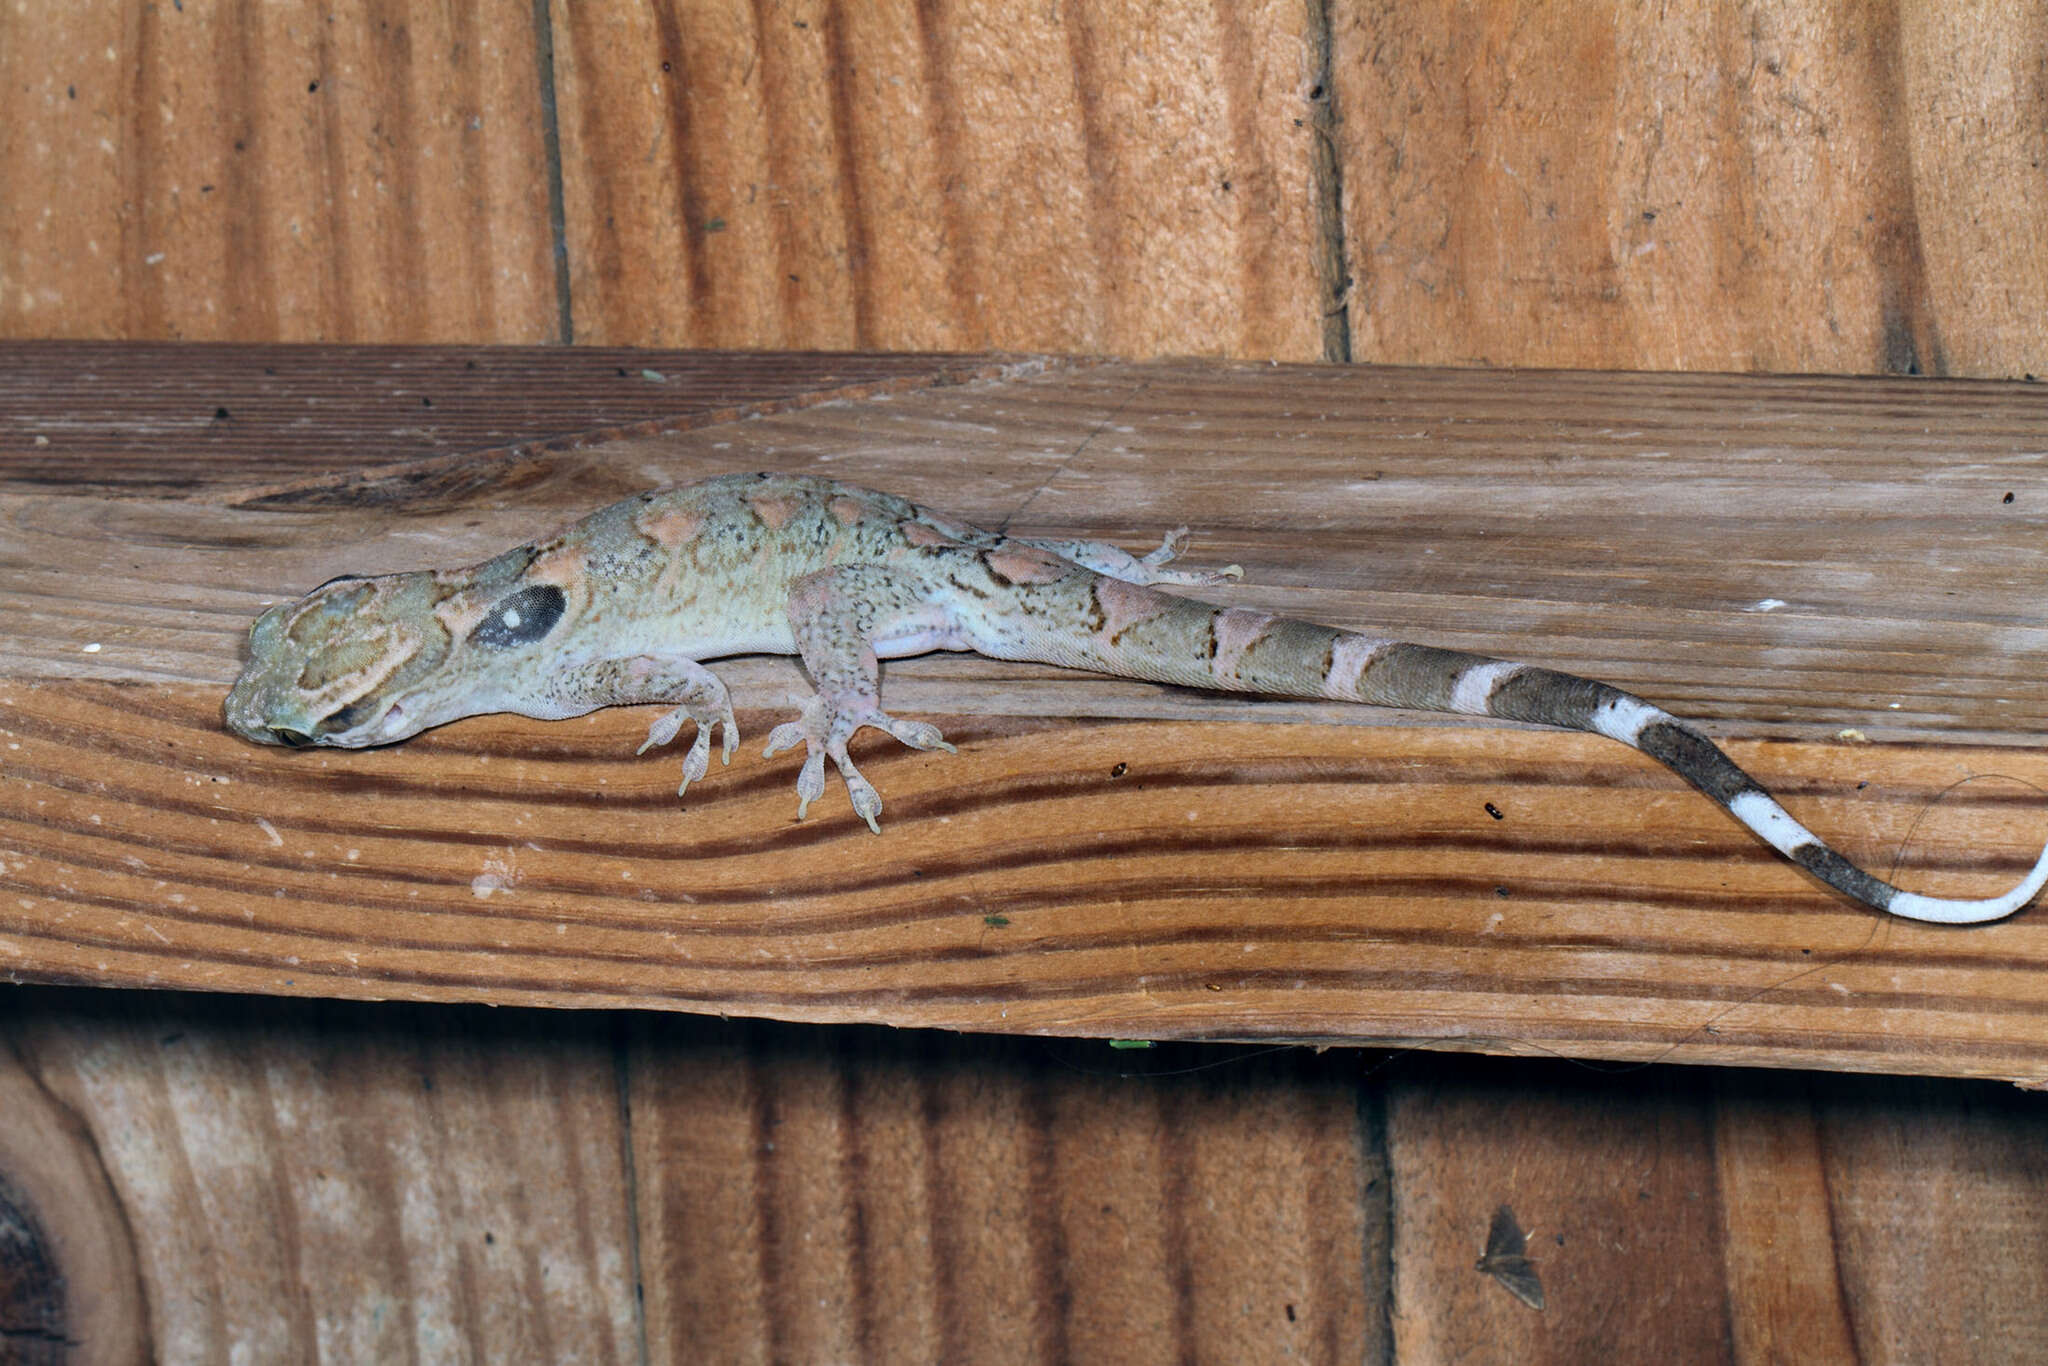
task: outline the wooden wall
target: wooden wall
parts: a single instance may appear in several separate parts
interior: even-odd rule
[[[573,5],[497,0],[441,7],[30,3],[0,16],[0,336],[591,342],[633,345],[1175,353],[1401,363],[2022,376],[2048,368],[2048,10],[2031,1],[1551,6],[1313,0],[1045,5],[1024,0]]]
[[[1224,1362],[1577,1364],[1589,1361],[1991,1363],[2042,1360],[2048,1180],[2038,1097],[1986,1084],[1676,1069],[1603,1073],[1574,1065],[1258,1048],[1112,1052],[1099,1041],[995,1040],[667,1017],[265,1001],[218,1009],[176,994],[32,992],[28,1021],[0,1020],[0,1226],[0,1358],[36,1362]],[[1547,1307],[1533,1312],[1474,1268],[1500,1203],[1527,1228]]]
[[[2034,0],[1574,5],[1368,0],[1099,4],[941,0],[366,3],[34,0],[0,8],[0,337],[401,341],[1175,354],[1389,363],[1969,375],[2048,375],[2048,13]],[[494,1012],[8,989],[0,1007],[0,1354],[16,1360],[557,1359],[1445,1360],[1577,1361],[1624,1342],[1659,1360],[2002,1360],[2044,1350],[2042,1116],[2032,1097],[1988,1086],[1659,1069],[1618,1078],[1501,1063],[1172,1051],[1157,1082],[1104,1079],[1119,1066],[1034,1041],[926,1038],[584,1012]],[[1510,1197],[1533,1230],[1552,1308],[1535,1315],[1472,1269],[1492,1207]]]

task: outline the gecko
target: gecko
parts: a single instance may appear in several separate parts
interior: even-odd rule
[[[1607,736],[1661,762],[1800,868],[1853,901],[1910,920],[1968,924],[2004,917],[2030,902],[2048,880],[2048,850],[2008,893],[1984,899],[1944,899],[1901,889],[1861,869],[1810,831],[1699,730],[1627,690],[1546,667],[1350,631],[1161,590],[1214,585],[1242,575],[1237,565],[1211,571],[1169,568],[1188,541],[1183,527],[1141,556],[1100,541],[1022,537],[980,529],[905,499],[821,477],[756,472],[639,494],[602,509],[558,533],[465,568],[334,578],[298,600],[268,608],[249,629],[247,662],[223,705],[228,728],[256,743],[354,748],[388,744],[458,718],[500,711],[556,720],[619,704],[664,704],[639,752],[670,744],[693,722],[678,795],[706,776],[715,733],[728,764],[739,740],[727,687],[702,661],[753,652],[798,655],[815,687],[794,718],[769,733],[765,756],[799,748],[798,819],[825,794],[828,759],[844,782],[854,812],[878,834],[882,799],[847,753],[855,732],[872,726],[915,750],[953,750],[933,724],[893,717],[880,706],[880,661],[941,650],[1057,665],[1161,684],[1252,694],[1326,699],[1531,723]]]

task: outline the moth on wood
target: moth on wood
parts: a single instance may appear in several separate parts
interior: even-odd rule
[[[1527,1239],[1510,1206],[1502,1203],[1494,1213],[1483,1254],[1476,1262],[1475,1269],[1494,1278],[1513,1295],[1531,1308],[1541,1311],[1545,1308],[1544,1291],[1533,1261],[1526,1255]]]

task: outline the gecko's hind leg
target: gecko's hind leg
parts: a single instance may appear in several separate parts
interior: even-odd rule
[[[1170,570],[1160,567],[1179,557],[1191,537],[1185,525],[1170,532],[1156,548],[1138,557],[1109,542],[1090,540],[1060,540],[1017,537],[1022,543],[1046,550],[1070,562],[1112,578],[1139,585],[1170,584],[1194,586],[1207,586],[1242,577],[1242,567],[1232,564],[1216,570]]]
[[[848,755],[847,743],[861,727],[881,729],[909,748],[954,751],[935,725],[888,716],[879,704],[879,659],[965,645],[957,642],[950,614],[931,601],[933,589],[921,576],[878,565],[849,565],[819,572],[799,581],[791,594],[789,616],[800,654],[818,692],[804,703],[796,720],[779,724],[770,735],[764,758],[803,744],[806,756],[797,780],[800,820],[825,790],[824,763],[829,758],[845,782],[853,809],[878,834],[881,797]]]

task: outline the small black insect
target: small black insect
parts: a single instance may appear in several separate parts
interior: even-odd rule
[[[1485,1251],[1475,1264],[1475,1269],[1494,1278],[1514,1296],[1530,1307],[1539,1311],[1545,1308],[1544,1292],[1534,1264],[1526,1254],[1527,1241],[1525,1232],[1519,1225],[1510,1206],[1502,1204],[1495,1211],[1486,1241]]]
[[[1490,817],[1497,821],[1504,819],[1504,814],[1496,805],[1489,801],[1484,804],[1484,809]]]

